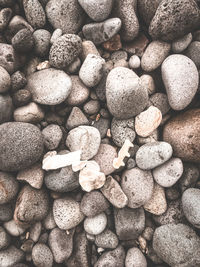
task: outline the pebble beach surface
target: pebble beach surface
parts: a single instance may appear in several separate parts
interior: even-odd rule
[[[0,0],[0,267],[177,267],[200,267],[200,86],[199,82],[200,66],[200,0],[14,0]]]

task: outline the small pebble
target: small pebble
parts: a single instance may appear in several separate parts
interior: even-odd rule
[[[29,29],[22,29],[16,33],[12,39],[12,45],[15,50],[20,53],[25,53],[31,51],[34,46],[34,39],[32,33]]]
[[[6,92],[10,89],[11,83],[11,79],[10,75],[7,71],[7,70],[0,66],[0,78],[1,76],[0,85],[0,93],[4,93]]]
[[[44,119],[44,113],[41,107],[37,104],[33,102],[32,102],[28,104],[28,105],[20,107],[16,109],[15,110],[13,114],[14,120],[18,122],[35,123],[39,122]]]
[[[38,243],[33,247],[32,252],[32,257],[34,265],[38,267],[42,266],[45,267],[52,267],[53,265],[53,256],[51,251],[47,245]]]
[[[31,92],[29,90],[25,89],[20,89],[22,90],[19,90],[14,94],[12,100],[13,98],[13,102],[16,107],[23,106],[24,106],[30,102],[31,100]]]
[[[58,147],[63,135],[61,128],[57,125],[56,124],[52,124],[50,125],[49,125],[42,130],[42,134],[44,138],[44,143],[46,148],[50,150],[53,150],[57,148]]]
[[[16,91],[23,88],[26,84],[27,81],[25,76],[24,73],[21,72],[21,71],[18,71],[14,72],[11,76],[11,85],[12,91]]]
[[[12,98],[8,95],[1,95],[0,93],[0,123],[3,123],[9,121],[11,119],[13,111],[13,107]]]
[[[83,109],[84,110],[86,114],[91,115],[96,114],[98,113],[100,109],[100,105],[99,101],[95,100],[90,100],[90,101],[84,104]]]
[[[136,55],[134,55],[130,57],[129,62],[129,67],[132,69],[136,69],[140,68],[141,61],[139,57]]]
[[[50,32],[44,29],[38,29],[33,33],[34,43],[34,51],[37,56],[42,57],[46,56],[48,54],[50,46],[50,42],[51,34]]]
[[[118,246],[118,242],[119,242],[116,234],[110,230],[108,229],[105,230],[101,233],[95,236],[95,243],[97,247],[112,249],[114,249]]]
[[[86,232],[93,235],[97,235],[103,232],[107,224],[107,218],[104,212],[101,213],[93,217],[87,217],[84,221],[84,228]]]
[[[19,187],[18,183],[13,175],[5,172],[0,172],[0,205],[5,204],[9,202],[17,195]]]
[[[15,220],[12,220],[4,223],[4,227],[9,234],[16,237],[22,235],[25,231],[28,228],[24,226],[16,223]]]
[[[141,251],[137,248],[133,248],[135,247],[131,248],[127,251],[127,253],[125,261],[125,267],[147,267],[147,262],[145,257]]]
[[[161,112],[163,116],[167,114],[170,109],[170,106],[168,100],[167,95],[163,93],[155,93],[153,94],[152,94],[149,100],[150,101],[150,105],[152,105],[158,108]]]
[[[200,66],[200,58],[199,54],[200,48],[200,42],[198,41],[193,41],[195,42],[191,42],[191,43],[188,47],[185,53],[185,55],[191,59],[195,64],[198,69]]]
[[[197,166],[191,163],[188,163],[184,162],[183,165],[183,173],[180,179],[179,180],[179,186],[182,192],[184,192],[187,188],[191,187],[195,187],[195,185],[199,177],[199,170]]]
[[[172,44],[172,51],[175,53],[180,53],[184,51],[189,45],[192,41],[192,35],[193,34],[189,33],[180,38],[173,41]]]
[[[4,267],[11,266],[17,266],[17,262],[18,263],[24,260],[25,255],[24,255],[23,251],[17,248],[13,245],[12,245],[7,248],[3,250],[0,251],[0,266]]]
[[[5,249],[9,246],[10,242],[10,237],[6,231],[5,231],[3,227],[0,227],[0,249],[3,250],[1,249]]]
[[[73,108],[67,120],[66,124],[66,128],[70,130],[79,126],[84,125],[89,125],[89,121],[85,115],[81,110],[81,109],[77,107],[73,107]]]

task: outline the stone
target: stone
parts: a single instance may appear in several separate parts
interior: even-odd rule
[[[156,91],[154,80],[152,76],[148,74],[144,74],[140,77],[143,87],[147,88],[148,94],[151,95],[155,93]]]
[[[13,208],[12,204],[9,203],[7,204],[0,205],[0,220],[1,222],[5,222],[11,220],[13,216]]]
[[[149,42],[149,40],[145,34],[143,33],[139,33],[139,34],[133,41],[129,42],[123,44],[123,49],[127,52],[132,55],[134,55],[134,54],[140,57],[142,57],[147,46]]]
[[[32,259],[35,266],[40,267],[40,266],[49,267],[47,266],[52,267],[53,265],[53,256],[51,251],[47,245],[38,243],[33,247],[32,252]]]
[[[31,226],[30,231],[30,239],[34,241],[34,243],[38,242],[42,231],[42,224],[39,220],[39,222],[36,222]]]
[[[13,92],[17,91],[17,90],[21,89],[25,86],[27,81],[25,76],[24,73],[21,72],[21,71],[18,71],[14,72],[11,76],[11,87]]]
[[[81,61],[79,57],[75,58],[73,62],[67,66],[66,71],[70,73],[71,74],[76,74],[80,69],[81,65]]]
[[[199,139],[198,130],[200,126],[199,113],[200,115],[200,109],[192,109],[176,116],[168,121],[164,127],[163,134],[163,140],[170,143],[173,148],[174,152],[174,156],[181,158],[184,161],[196,162],[199,163],[200,161],[200,154]]]
[[[188,106],[192,100],[198,89],[199,77],[197,69],[193,61],[184,55],[175,54],[166,58],[162,65],[161,69],[162,73],[162,77],[167,93],[170,106],[175,110],[181,110]]]
[[[6,28],[12,16],[12,9],[8,8],[3,8],[2,10],[1,8],[0,15],[0,32],[3,32]]]
[[[0,253],[0,266],[4,267],[11,266],[17,266],[17,262],[18,263],[24,260],[25,256],[23,251],[19,249],[12,245],[10,246],[4,250],[1,250]]]
[[[114,216],[116,233],[120,241],[121,240],[133,240],[137,239],[144,229],[145,227],[145,214],[143,208],[133,209],[131,209],[126,207],[122,209],[114,209]]]
[[[167,203],[165,195],[165,191],[159,184],[155,183],[154,186],[153,193],[151,197],[144,205],[144,209],[152,214],[156,215],[160,215],[164,213],[167,209]]]
[[[122,67],[117,67],[112,70],[108,75],[106,83],[106,96],[108,108],[113,116],[119,119],[128,119],[133,117],[142,112],[147,105],[148,98],[148,94],[147,89],[142,86],[140,79],[132,70]],[[123,81],[126,80],[126,83]]]
[[[118,239],[115,233],[108,229],[105,230],[101,233],[95,236],[95,243],[97,247],[111,249],[115,249],[118,245]]]
[[[200,59],[199,55],[200,49],[200,42],[198,41],[194,41],[192,42],[191,42],[187,49],[185,53],[185,55],[191,59],[195,64],[198,69],[200,66]]]
[[[44,138],[44,143],[46,148],[50,150],[53,150],[57,148],[58,147],[63,135],[61,128],[58,125],[54,124],[50,124],[42,130],[42,134]]]
[[[55,69],[54,68],[51,68],[43,70],[34,73],[29,76],[28,77],[27,84],[27,88],[31,91],[34,102],[45,105],[56,105],[61,103],[67,98],[71,91],[72,85],[71,79],[70,78],[64,71]],[[56,86],[56,91],[55,89]]]
[[[177,38],[181,37],[197,28],[199,23],[199,11],[198,6],[194,0],[190,1],[191,0],[165,0],[160,3],[152,20],[149,27],[149,33],[153,39],[160,39],[164,41],[172,41]]]
[[[150,23],[155,14],[157,9],[159,5],[162,0],[156,0],[152,2],[151,0],[138,0],[138,10],[139,14],[144,21],[147,26],[149,26]]]
[[[33,164],[37,162],[40,158],[43,152],[43,139],[40,131],[37,127],[33,125],[28,123],[16,122],[10,122],[1,124],[0,129],[0,152],[1,150],[0,158],[0,169],[4,171],[17,171],[29,167]]]
[[[89,125],[89,121],[85,115],[80,108],[76,107],[73,107],[73,108],[67,120],[66,124],[66,128],[70,130],[79,126],[84,125]]]
[[[48,213],[48,214],[43,221],[43,225],[46,230],[51,230],[55,228],[56,228],[56,224],[54,219],[53,212],[52,208],[51,207]]]
[[[12,39],[12,45],[15,50],[20,53],[25,53],[31,51],[34,45],[34,39],[31,31],[30,30],[25,28],[16,33]]]
[[[101,139],[99,131],[94,127],[90,126],[80,126],[73,129],[69,132],[67,137],[66,142],[67,147],[69,147],[70,151],[75,151],[80,150],[82,151],[81,158],[83,160],[88,160],[94,157],[97,153],[100,145]]]
[[[199,177],[199,170],[197,166],[192,163],[183,162],[183,173],[180,179],[179,180],[179,186],[182,192],[183,192],[187,189],[191,187],[195,187],[197,181]]]
[[[20,107],[16,109],[15,110],[13,114],[14,120],[18,122],[31,123],[36,123],[42,121],[44,118],[44,113],[40,106],[33,102],[32,102],[28,104],[28,105]]]
[[[123,171],[121,185],[123,191],[126,195],[128,199],[128,203],[127,206],[134,209],[142,206],[151,199],[153,192],[153,187],[154,185],[153,178],[150,171],[143,171],[136,167],[130,170]]]
[[[152,134],[150,136],[146,137],[137,136],[137,141],[140,146],[145,144],[157,142],[159,138],[159,132],[157,128],[156,130],[154,130]]]
[[[0,66],[0,78],[1,76],[0,85],[0,93],[4,93],[8,91],[10,89],[11,83],[11,78],[9,73],[8,73],[6,69]]]
[[[4,227],[9,234],[16,237],[22,235],[25,231],[28,228],[22,225],[19,225],[19,224],[14,221],[16,220],[12,220],[4,223]]]
[[[141,251],[141,250],[135,247],[131,248],[127,251],[125,262],[125,267],[147,267],[147,262],[145,257]]]
[[[130,57],[129,62],[129,67],[132,69],[136,69],[140,68],[141,62],[140,58],[136,55],[134,55]]]
[[[110,129],[110,120],[102,118],[101,116],[99,120],[94,122],[93,127],[97,128],[99,130],[101,137],[101,139],[105,138],[109,129]]]
[[[13,102],[16,107],[23,106],[27,104],[31,101],[31,98],[32,96],[30,91],[26,89],[20,89],[22,90],[18,90],[15,94],[14,92],[13,98]]]
[[[80,5],[79,6],[78,0],[59,0],[61,1],[53,0],[49,0],[47,4],[45,9],[48,20],[55,30],[56,29],[61,29],[63,33],[73,34],[77,33],[80,29],[83,23],[84,19],[84,12]]]
[[[97,56],[100,56],[100,54],[95,45],[92,41],[88,40],[83,40],[82,44],[82,48],[81,57],[82,61],[84,61],[88,54],[93,54]]]
[[[11,120],[12,115],[13,111],[13,107],[12,98],[8,95],[1,95],[0,93],[0,124]]]
[[[193,229],[188,226],[183,224],[173,225],[167,224],[169,225],[164,225],[160,227],[156,228],[153,238],[153,248],[158,256],[165,262],[171,266],[181,266],[179,267],[188,266],[197,266],[200,262],[199,251],[200,243],[200,239],[194,231]]]
[[[172,149],[172,145],[171,147],[170,143],[159,141],[161,142],[156,141],[158,142],[148,143],[140,147],[136,154],[136,162],[139,168],[146,170],[154,169],[155,167],[159,166],[164,163],[171,158],[173,150]]]
[[[54,200],[53,207],[53,211],[54,219],[58,227],[63,230],[68,230],[73,228],[79,224],[80,224],[83,219],[84,219],[84,215],[81,211],[79,202],[76,201],[69,197],[64,197],[66,198],[62,198]]]
[[[147,47],[141,59],[141,67],[144,71],[149,72],[151,72],[158,68],[162,63],[168,56],[170,52],[171,46],[171,44],[161,41],[152,41]]]
[[[184,214],[189,222],[195,227],[198,228],[200,228],[200,214],[198,205],[200,198],[200,189],[194,188],[190,188],[186,190],[185,190],[182,196],[182,205]]]
[[[117,18],[112,18],[108,19],[103,22],[94,22],[89,24],[85,24],[82,29],[83,34],[86,39],[91,41],[96,45],[98,45],[104,42],[109,40],[118,33],[121,27],[121,21],[120,19],[116,17]]]
[[[119,51],[117,50],[122,49],[122,45],[120,36],[121,35],[117,34],[115,35],[109,40],[103,43],[102,45],[104,49],[111,52],[115,51]]]
[[[122,59],[124,59],[126,62],[128,59],[128,55],[126,51],[120,50],[122,51],[117,51],[112,53],[110,59],[111,57],[112,62],[115,63],[121,60]]]
[[[64,34],[55,41],[52,45],[49,54],[49,59],[50,65],[56,68],[61,68],[61,69],[66,67],[73,62],[76,57],[81,53],[82,47],[82,43],[81,39],[78,35],[72,34]]]
[[[50,32],[44,29],[38,29],[33,33],[34,43],[34,51],[37,56],[42,57],[46,56],[48,54],[50,46],[50,42],[51,34]]]
[[[90,115],[97,114],[99,112],[100,108],[100,104],[98,100],[92,100],[88,101],[88,102],[84,104],[83,109],[86,114]]]
[[[102,193],[96,190],[93,191],[88,193],[87,193],[83,196],[80,204],[80,208],[83,214],[88,217],[93,217],[103,212],[107,209],[109,208],[109,204],[107,200],[103,195]]]
[[[5,231],[3,227],[0,227],[0,249],[3,250],[1,249],[5,249],[9,246],[10,242],[10,237],[6,231]]]
[[[167,114],[170,109],[169,103],[168,100],[167,95],[163,93],[154,93],[156,94],[152,94],[149,100],[150,103],[149,104],[154,106],[158,108],[161,112],[163,116]]]
[[[33,28],[37,29],[38,28],[43,28],[46,22],[46,17],[45,12],[42,6],[38,0],[23,0],[23,6],[25,14],[27,20]]]
[[[153,175],[154,179],[160,186],[165,187],[170,187],[174,185],[180,178],[183,173],[183,164],[180,158],[172,158],[171,159],[160,166],[156,167],[153,171]]]
[[[45,218],[48,213],[49,205],[49,199],[47,193],[44,189],[40,189],[40,190],[32,188],[30,185],[25,185],[21,190],[19,193],[16,203],[14,214],[14,218],[16,222],[23,224],[27,224],[39,221]]]
[[[0,205],[5,204],[9,202],[17,195],[19,187],[18,183],[13,175],[10,174],[5,172],[0,172]]]
[[[180,53],[184,51],[189,45],[192,41],[192,35],[193,34],[189,33],[185,35],[184,36],[174,40],[172,43],[172,51],[175,53]]]
[[[93,235],[97,235],[101,233],[105,230],[107,223],[107,218],[104,212],[101,213],[93,217],[87,217],[84,221],[84,228],[86,232]]]

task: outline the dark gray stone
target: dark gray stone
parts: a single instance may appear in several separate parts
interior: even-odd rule
[[[12,98],[8,95],[0,95],[0,124],[11,120],[12,116],[13,110]]]

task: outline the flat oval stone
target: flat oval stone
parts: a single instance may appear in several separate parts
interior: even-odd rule
[[[72,85],[71,79],[70,78],[64,71],[51,68],[43,70],[34,73],[29,76],[27,80],[27,88],[31,91],[32,95],[34,101],[40,104],[49,105],[55,105],[59,104],[65,100],[67,98],[71,91]]]
[[[84,228],[86,232],[93,235],[97,235],[103,232],[106,227],[107,223],[107,218],[104,212],[101,213],[93,217],[87,217],[84,221]]]
[[[193,61],[184,55],[175,54],[166,58],[162,65],[161,69],[162,73],[162,77],[167,93],[170,106],[175,110],[181,110],[188,106],[192,100],[198,89],[199,77],[198,71]]]

